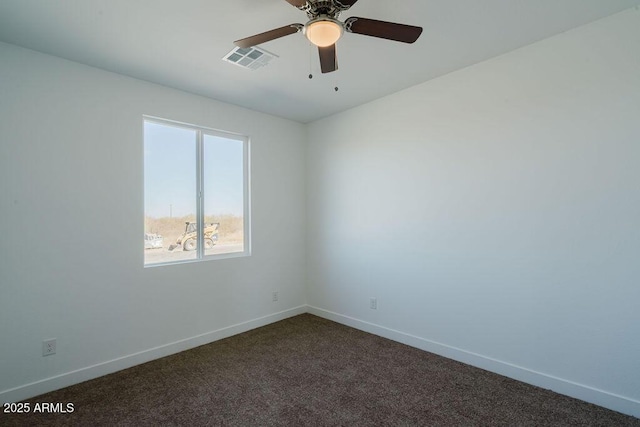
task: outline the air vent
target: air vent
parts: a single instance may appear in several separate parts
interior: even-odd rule
[[[257,47],[243,48],[236,47],[221,59],[234,64],[243,68],[254,70],[267,65],[272,59],[277,58],[277,55],[271,53],[263,49]]]

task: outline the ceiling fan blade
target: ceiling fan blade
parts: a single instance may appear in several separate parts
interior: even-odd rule
[[[306,0],[284,0],[286,1],[290,4],[298,8],[300,8],[306,5]]]
[[[319,52],[321,71],[323,73],[329,73],[338,70],[336,50],[336,45],[334,44],[327,47],[318,47]]]
[[[246,48],[254,46],[279,38],[292,34],[299,32],[303,26],[302,24],[293,24],[275,29],[242,39],[238,40],[233,43],[240,48]]]
[[[334,0],[334,3],[338,4],[338,6],[341,6],[345,11],[348,7],[349,8],[355,4],[358,0]]]
[[[416,41],[422,33],[423,29],[419,27],[376,20],[356,17],[350,17],[345,22],[345,30],[349,32],[359,34],[407,43],[412,43]]]

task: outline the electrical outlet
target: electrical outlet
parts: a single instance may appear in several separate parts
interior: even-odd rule
[[[42,350],[42,354],[43,356],[47,356],[52,355],[56,353],[56,339],[54,338],[55,339],[51,339],[43,341]]]
[[[272,295],[272,301],[274,302],[278,301],[278,292],[273,292]]]
[[[377,298],[370,298],[370,308],[374,310],[377,310]]]

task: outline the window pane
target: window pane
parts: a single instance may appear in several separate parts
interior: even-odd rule
[[[204,135],[203,158],[203,177],[205,232],[205,255],[244,252],[244,142],[240,140],[230,139],[212,135]]]
[[[197,255],[195,233],[196,211],[196,131],[145,121],[144,126],[144,187],[145,233],[144,258],[145,264],[151,264],[196,259]]]

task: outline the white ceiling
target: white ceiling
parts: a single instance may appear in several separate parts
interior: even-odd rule
[[[361,0],[341,15],[341,19],[357,16],[421,26],[425,29],[419,40],[411,45],[347,33],[337,44],[339,70],[325,75],[320,74],[317,51],[300,33],[266,43],[262,47],[280,56],[266,67],[251,72],[221,60],[233,47],[234,40],[293,23],[304,23],[307,15],[282,0],[0,0],[0,40],[49,54],[301,122],[313,121],[498,55],[640,4],[639,0]]]

